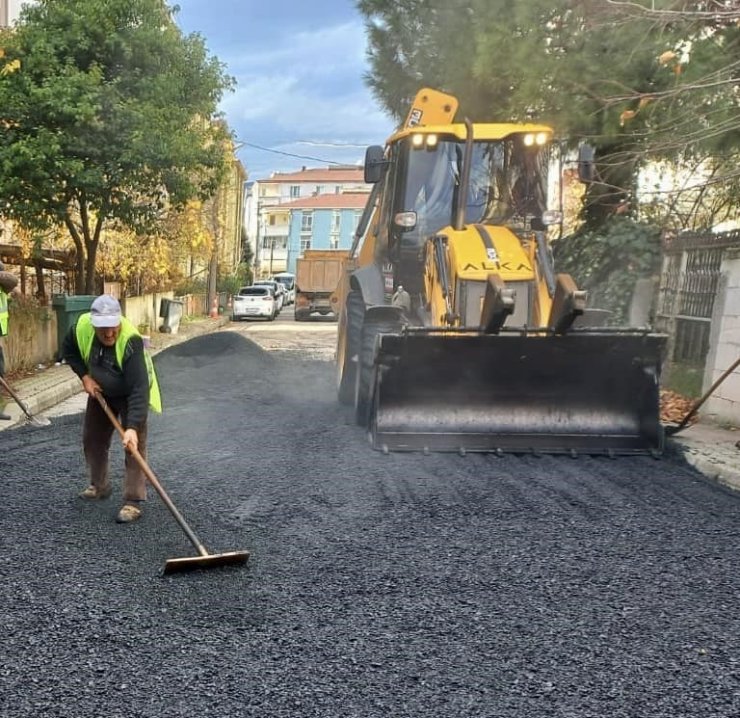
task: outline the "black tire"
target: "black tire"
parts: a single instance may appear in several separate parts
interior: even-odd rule
[[[359,350],[361,333],[365,310],[365,303],[360,291],[352,290],[347,296],[345,308],[345,314],[346,328],[343,336],[345,344],[342,361],[337,363],[337,386],[339,403],[350,406],[354,401],[357,367],[357,362],[352,360]]]
[[[355,419],[357,424],[368,429],[371,421],[373,381],[374,377],[374,358],[376,339],[379,334],[401,332],[403,325],[400,320],[383,319],[377,320],[365,321],[362,327],[359,352],[359,359],[356,376],[355,405]]]

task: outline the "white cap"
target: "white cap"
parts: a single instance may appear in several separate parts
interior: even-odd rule
[[[91,322],[94,327],[99,328],[109,328],[116,327],[120,324],[121,318],[121,308],[118,300],[110,295],[101,295],[94,300],[91,306]]]

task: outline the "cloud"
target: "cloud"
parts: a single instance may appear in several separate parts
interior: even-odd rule
[[[313,31],[303,31],[288,35],[275,37],[269,48],[262,48],[252,51],[248,49],[233,56],[224,58],[232,72],[238,74],[273,69],[290,70],[296,72],[309,72],[319,70],[323,75],[349,65],[364,69],[365,51],[365,42],[364,29],[360,22],[349,22],[333,26],[323,27]]]
[[[393,122],[382,110],[362,80],[366,67],[364,28],[359,18],[355,21],[274,36],[274,42],[268,46],[231,48],[232,52],[221,55],[229,73],[237,79],[236,89],[222,100],[221,109],[239,140],[284,152],[313,157],[322,160],[354,164],[362,160],[365,145],[382,143],[393,128]],[[300,158],[291,158],[246,147],[239,154],[253,178],[266,175],[273,170],[293,169],[307,163]]]

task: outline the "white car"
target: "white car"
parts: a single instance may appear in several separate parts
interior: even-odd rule
[[[250,318],[263,317],[270,321],[274,320],[278,313],[277,303],[274,295],[270,288],[266,286],[252,286],[241,288],[233,298],[232,317],[230,318],[234,321]]]
[[[286,293],[285,302],[286,305],[291,305],[295,303],[295,275],[287,272],[283,272],[275,275],[271,278],[275,281],[281,284],[284,288]]]
[[[255,282],[254,282],[252,286],[257,287],[261,286],[268,287],[271,289],[276,299],[278,307],[278,313],[281,311],[285,303],[285,290],[282,284],[273,280],[260,280]]]

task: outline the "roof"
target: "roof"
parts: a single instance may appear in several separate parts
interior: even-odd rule
[[[304,169],[300,171],[291,173],[283,173],[275,172],[267,179],[259,181],[262,183],[288,182],[295,183],[305,182],[309,183],[354,182],[364,183],[364,172],[363,167],[338,166],[334,167]]]
[[[361,209],[365,207],[369,194],[368,192],[356,192],[358,193],[324,194],[302,198],[290,202],[286,202],[279,205],[281,209]]]

